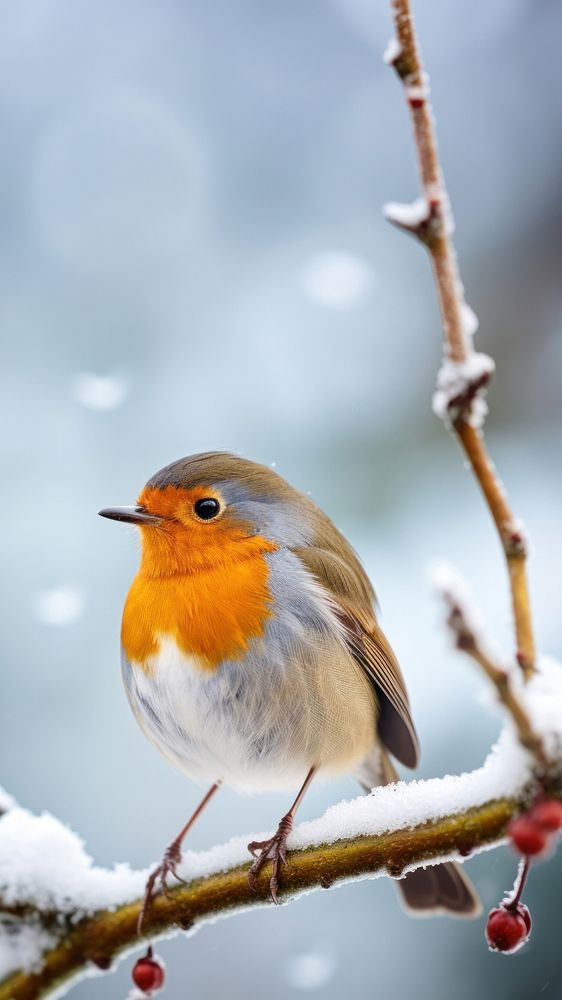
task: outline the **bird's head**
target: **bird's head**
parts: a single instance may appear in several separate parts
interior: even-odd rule
[[[101,516],[136,525],[141,529],[142,551],[141,572],[153,577],[200,571],[235,560],[242,560],[256,553],[306,544],[311,536],[312,503],[270,468],[226,453],[204,453],[181,459],[162,469],[151,478],[139,495],[136,506],[109,508],[100,511]]]

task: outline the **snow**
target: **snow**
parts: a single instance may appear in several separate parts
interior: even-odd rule
[[[469,339],[473,338],[477,331],[479,326],[479,321],[476,314],[469,304],[462,300],[461,305],[461,315],[463,327],[466,335]]]
[[[128,865],[117,865],[112,871],[95,867],[80,838],[63,823],[48,813],[36,816],[24,808],[14,807],[0,819],[0,896],[5,904],[33,904],[41,910],[56,910],[64,914],[87,913],[102,908],[111,908],[138,897],[142,890],[146,873],[132,872]]]
[[[393,36],[389,40],[383,54],[383,59],[384,63],[391,66],[399,59],[402,54],[402,48],[397,38]]]
[[[443,179],[441,177],[441,190],[436,193],[440,195],[441,201],[445,235],[449,237],[453,237],[455,230],[455,222],[451,203],[449,195],[444,185]],[[451,243],[450,250],[456,267],[457,261],[456,252],[454,247]],[[464,291],[461,283],[461,301],[464,306]]]
[[[4,813],[13,808],[16,804],[15,799],[6,791],[0,786],[0,816]]]
[[[453,236],[455,226],[449,198],[445,188],[442,183],[427,188],[425,195],[419,197],[410,203],[387,202],[383,206],[383,215],[388,221],[397,226],[415,233],[422,224],[428,221],[430,214],[430,200],[435,206],[440,205],[443,228],[446,236]],[[462,286],[460,289],[465,326],[474,331],[478,324],[475,314],[463,301]]]
[[[40,926],[31,924],[8,923],[0,926],[0,979],[17,970],[28,972],[37,971],[40,966],[42,953],[56,943],[56,938]]]
[[[0,897],[7,905],[28,904],[73,915],[74,920],[101,908],[111,909],[140,897],[148,872],[131,870],[125,863],[108,870],[94,866],[80,838],[61,822],[47,813],[37,817],[14,804],[0,820]],[[364,835],[374,835],[414,826],[500,798],[519,795],[531,778],[530,758],[518,741],[510,719],[482,767],[473,772],[422,781],[402,782],[376,789],[368,795],[332,806],[321,818],[300,824],[289,838],[289,849],[311,847]],[[536,730],[542,734],[547,752],[558,755],[562,731],[562,666],[552,659],[542,658],[538,672],[520,692]],[[257,833],[231,839],[228,843],[200,852],[186,851],[179,872],[187,880],[208,876],[248,861],[247,843],[252,839],[263,840],[268,833]],[[0,978],[19,961],[29,965],[39,961],[46,944],[43,930],[21,927],[22,939],[14,941],[14,925],[0,927]],[[441,569],[441,586],[448,585],[446,571]]]
[[[433,412],[449,426],[460,414],[463,404],[455,405],[457,399],[461,400],[474,393],[469,405],[469,422],[475,427],[481,427],[488,412],[488,407],[483,395],[487,382],[495,370],[495,364],[492,358],[483,353],[471,351],[465,361],[454,362],[447,358],[443,362],[438,372],[436,389],[433,396],[432,405]],[[475,316],[470,309],[470,320],[467,312],[464,313],[465,322],[474,324]]]
[[[417,85],[413,84],[405,85],[405,91],[407,100],[412,103],[420,103],[428,99],[429,95],[429,89],[427,84]]]
[[[383,212],[385,219],[395,225],[405,228],[415,230],[418,226],[427,221],[430,211],[428,202],[426,198],[422,196],[410,203],[387,202],[383,207]]]

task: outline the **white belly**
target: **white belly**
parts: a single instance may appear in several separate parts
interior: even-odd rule
[[[330,772],[349,772],[363,759],[375,743],[377,703],[372,689],[361,669],[336,638],[323,636],[310,643],[300,638],[288,654],[266,636],[265,640],[255,640],[243,661],[227,661],[214,671],[205,671],[179,650],[175,643],[167,637],[146,670],[123,659],[123,675],[131,706],[145,734],[168,760],[194,780],[210,783],[219,780],[239,789],[261,789],[298,786],[312,765]]]

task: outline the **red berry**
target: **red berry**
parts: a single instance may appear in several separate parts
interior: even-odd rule
[[[536,803],[530,812],[530,816],[534,823],[546,831],[552,833],[562,829],[562,802],[552,799],[545,799]]]
[[[523,815],[510,822],[508,829],[508,833],[516,849],[524,856],[535,856],[541,854],[547,846],[548,838],[546,831],[542,828],[528,815]]]
[[[146,955],[137,960],[132,971],[132,977],[135,984],[142,992],[149,994],[161,988],[164,982],[164,969],[158,958],[153,958],[152,949],[153,948],[149,947]]]
[[[513,953],[523,946],[527,940],[530,932],[530,916],[527,911],[528,924],[524,913],[520,912],[520,908],[526,910],[520,903],[516,912],[503,906],[491,910],[489,914],[486,929],[486,936],[488,944],[491,950],[498,951],[508,954]]]

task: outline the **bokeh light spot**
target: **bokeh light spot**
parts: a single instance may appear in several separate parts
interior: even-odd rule
[[[71,390],[73,398],[85,408],[96,411],[108,411],[116,409],[123,403],[129,392],[129,384],[128,379],[114,375],[101,376],[91,373],[83,372],[76,375],[72,381]]]
[[[373,271],[366,262],[356,255],[339,251],[318,253],[306,263],[301,272],[301,282],[305,292],[313,301],[325,307],[346,308],[353,306],[364,300],[372,288],[374,278]]]
[[[299,990],[308,990],[319,989],[327,985],[333,977],[336,966],[335,959],[330,955],[322,952],[311,952],[293,956],[289,961],[286,972],[286,978],[292,987]]]
[[[60,626],[67,625],[79,618],[82,613],[86,603],[85,594],[78,588],[64,585],[54,588],[46,589],[38,593],[35,602],[35,613],[37,618],[41,623],[52,626]]]

